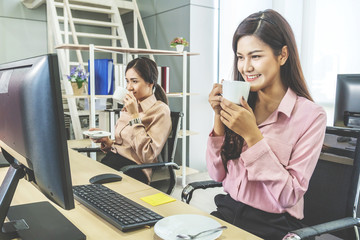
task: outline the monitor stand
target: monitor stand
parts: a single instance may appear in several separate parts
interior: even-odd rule
[[[22,240],[32,239],[41,240],[49,240],[47,239],[56,240],[83,240],[87,237],[75,226],[66,218],[52,205],[48,202],[44,201],[45,202],[41,202],[19,205],[10,207],[7,217],[11,221],[13,220],[24,219],[27,225],[28,225],[28,229],[17,231],[17,233]]]
[[[40,202],[14,206],[10,207],[11,202],[15,192],[19,180],[25,176],[25,170],[23,166],[15,163],[16,162],[10,162],[11,164],[3,181],[0,187],[0,239],[3,240],[13,239],[19,237],[23,240],[31,239],[41,240],[45,239],[60,240],[83,240],[87,238],[80,230],[67,219],[53,206],[48,202]],[[11,222],[5,222],[6,216]]]
[[[1,148],[0,150],[0,168],[3,167],[8,167],[10,165],[6,160],[2,153]]]

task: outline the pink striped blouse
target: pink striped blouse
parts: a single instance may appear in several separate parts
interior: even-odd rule
[[[225,172],[221,159],[220,150],[224,137],[210,135],[207,145],[206,158],[208,171],[212,179],[223,183],[224,190],[234,199],[267,212],[276,213],[282,213],[286,212],[299,219],[303,219],[303,196],[308,187],[309,181],[317,162],[323,143],[326,125],[326,113],[322,108],[311,101],[297,95],[289,88],[278,108],[262,123],[258,126],[264,137],[261,141],[249,148],[245,144],[240,158],[229,161],[227,165],[228,173]]]

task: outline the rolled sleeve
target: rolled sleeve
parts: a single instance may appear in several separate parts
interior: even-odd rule
[[[209,175],[212,179],[219,182],[223,180],[225,178],[226,174],[225,169],[222,162],[221,155],[221,147],[225,138],[222,136],[211,136],[211,133],[208,139],[206,155],[207,170],[208,168]]]

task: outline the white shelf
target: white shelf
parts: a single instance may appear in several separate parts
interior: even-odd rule
[[[54,48],[58,49],[63,49],[76,50],[89,51],[90,73],[90,79],[95,79],[95,75],[94,64],[95,58],[94,56],[95,52],[107,52],[126,55],[124,59],[128,59],[128,54],[149,55],[159,55],[178,56],[182,57],[183,61],[182,65],[183,69],[183,77],[182,82],[183,84],[181,93],[170,93],[166,95],[169,97],[182,97],[182,102],[183,116],[181,136],[185,136],[189,136],[190,132],[186,130],[187,126],[187,97],[183,96],[189,96],[193,94],[186,93],[187,85],[187,56],[199,55],[199,53],[195,53],[184,51],[185,52],[180,52],[164,50],[149,49],[133,48],[113,47],[109,46],[96,46],[92,44],[87,45],[75,44],[63,44]],[[90,127],[95,127],[95,98],[108,98],[112,95],[105,95],[105,97],[98,97],[103,95],[95,95],[95,85],[94,81],[90,81],[90,88],[91,90],[90,95],[78,96],[74,96],[64,95],[70,98],[90,98]],[[187,151],[186,153],[187,145],[187,138],[185,137],[182,140],[182,186],[185,187],[186,185],[186,161]],[[127,65],[126,61],[124,64]]]
[[[63,98],[74,98],[83,99],[87,99],[91,98],[91,95],[87,95],[85,94],[83,95],[62,95]],[[112,98],[112,95],[94,95],[93,97],[96,99],[105,99]]]
[[[166,50],[147,49],[137,48],[126,48],[120,47],[102,46],[94,45],[94,50],[100,52],[111,52],[123,54],[127,53],[129,54],[150,55],[163,55],[178,56],[182,56],[186,53],[187,56],[199,55],[199,53],[185,52],[179,52]],[[80,50],[86,51],[90,51],[90,45],[74,44],[63,44],[56,47],[54,48],[59,49]]]
[[[200,95],[196,93],[168,93],[166,94],[168,98],[175,98],[180,97],[180,98],[184,96],[187,96]]]
[[[189,130],[184,131],[186,132],[186,136],[190,136],[200,134],[197,132],[191,131]],[[183,138],[183,130],[181,130],[177,133],[180,134],[178,136],[179,138]]]
[[[90,113],[90,111],[88,110],[78,110],[78,115],[81,116],[88,116]],[[104,111],[101,110],[97,110],[96,109],[95,114],[99,114]],[[70,112],[64,112],[65,115],[70,115]]]
[[[184,96],[184,95],[187,96],[198,95],[200,94],[190,93],[184,93],[186,94],[180,93],[168,93],[165,95],[169,98],[180,98]],[[61,97],[66,98],[77,98],[81,99],[83,98],[87,98],[87,99],[91,97],[91,95],[83,94],[85,95],[64,95]],[[112,95],[94,95],[94,98],[97,99],[108,99],[112,98]]]

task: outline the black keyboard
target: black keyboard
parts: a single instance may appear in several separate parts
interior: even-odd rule
[[[75,199],[106,220],[124,232],[136,228],[153,225],[163,217],[149,209],[102,185],[98,184],[85,185],[73,186],[73,190]]]

